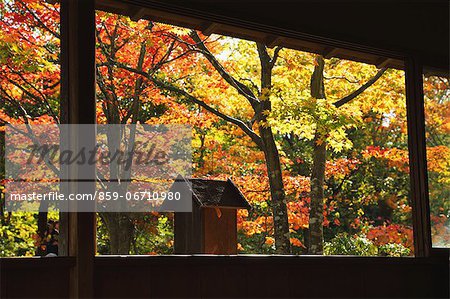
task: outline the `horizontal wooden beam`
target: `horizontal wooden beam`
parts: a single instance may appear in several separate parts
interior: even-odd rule
[[[265,45],[269,48],[274,48],[276,46],[280,45],[284,39],[285,38],[281,36],[277,36],[269,35],[265,38]]]
[[[393,59],[389,58],[381,57],[381,58],[377,60],[376,67],[380,69],[381,68],[389,67],[394,61]]]
[[[338,54],[340,50],[339,48],[329,47],[325,49],[322,55],[325,59],[328,59],[333,57],[337,54]]]
[[[221,25],[222,24],[212,22],[214,23],[209,23],[202,29],[202,33],[207,36],[211,35],[211,34],[215,33],[215,32]]]
[[[137,7],[142,7],[147,9],[145,14],[142,18],[150,20],[203,31],[203,34],[208,35],[213,33],[250,40],[264,42],[269,47],[280,46],[324,55],[324,48],[326,49],[325,53],[329,57],[352,56],[345,54],[349,51],[362,53],[357,61],[371,64],[375,64],[376,59],[373,57],[391,57],[397,60],[401,60],[406,56],[402,53],[369,47],[362,45],[328,39],[323,37],[310,35],[295,31],[291,31],[256,23],[213,15],[206,14],[202,11],[183,8],[171,3],[152,0],[141,1],[137,0],[128,0],[127,2],[120,0],[95,0],[97,9],[130,16],[130,6]],[[394,67],[402,67],[398,62]]]
[[[147,9],[146,8],[138,7],[131,7],[129,8],[129,12],[128,14],[131,20],[134,21],[138,21],[143,18],[144,18],[145,14]]]
[[[199,9],[188,8],[171,1],[147,0],[95,0],[97,9],[120,14],[127,15],[128,5],[146,7],[148,10],[145,18],[151,20],[199,30],[203,29],[205,24],[218,23],[223,24],[213,33],[220,34],[257,41],[264,42],[263,36],[283,36],[284,38],[280,42],[279,46],[315,53],[323,55],[323,48],[339,48],[339,53],[336,57],[342,56],[346,59],[351,59],[352,55],[347,55],[349,51],[353,53],[359,52],[357,61],[370,64],[376,65],[377,57],[389,57],[394,59],[393,68],[404,69],[402,62],[408,53],[387,48],[381,48],[325,37],[264,24],[263,20],[259,23],[251,21],[239,19],[208,13]],[[440,69],[441,73],[448,74],[448,69]],[[432,72],[437,71],[433,68]]]

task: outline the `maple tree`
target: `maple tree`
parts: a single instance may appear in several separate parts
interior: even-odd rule
[[[118,67],[116,63],[126,63],[132,65],[139,71],[145,70],[152,73],[158,72],[166,67],[170,62],[181,59],[189,53],[180,48],[180,43],[172,37],[173,28],[166,25],[149,22],[133,22],[128,18],[121,16],[98,12],[96,17],[97,25],[97,51],[96,55],[97,75],[97,101],[99,106],[97,123],[116,124],[143,124],[162,115],[167,109],[163,97],[153,84],[149,84],[139,75],[133,74]],[[134,237],[135,226],[140,223],[143,217],[147,219],[152,217],[139,214],[122,212],[112,213],[108,212],[99,214],[109,234],[110,253],[117,254],[129,254]],[[115,149],[124,147],[126,152],[131,150],[130,145],[134,145],[134,142],[124,142],[119,131],[117,135],[108,133],[108,150],[114,152]],[[112,179],[119,178],[125,182],[130,180],[131,172],[123,169],[117,165],[110,165],[108,177]],[[126,191],[129,184],[121,183],[116,187]],[[136,133],[132,130],[128,138],[133,141],[136,137]]]
[[[360,95],[383,75],[386,69],[379,70],[374,76],[353,92],[331,103],[326,100],[326,93],[324,79],[325,60],[319,55],[315,60],[315,65],[310,84],[310,94],[312,98],[304,103],[297,104],[298,111],[292,112],[292,107],[290,110],[283,110],[281,115],[276,115],[275,118],[280,124],[280,130],[285,133],[288,134],[286,138],[292,143],[292,139],[300,134],[305,138],[313,141],[311,177],[310,213],[309,218],[308,241],[308,252],[312,254],[323,254],[323,216],[324,212],[323,208],[325,193],[325,176],[327,156],[327,146],[338,152],[345,148],[350,146],[346,139],[346,131],[356,125],[354,120],[362,112],[359,110],[348,110],[341,112],[339,108],[349,103]],[[289,122],[287,122],[285,112],[288,111]],[[333,90],[333,96],[340,92],[338,90]],[[292,122],[298,122],[299,124],[290,125]],[[331,140],[328,146],[327,140]]]
[[[256,43],[257,52],[260,64],[260,86],[254,90],[241,80],[236,79],[218,60],[195,30],[188,33],[192,41],[185,41],[184,45],[192,52],[198,52],[205,57],[223,81],[230,85],[240,96],[247,100],[253,111],[252,119],[242,120],[237,117],[225,114],[214,107],[200,96],[194,95],[170,81],[161,79],[150,70],[140,70],[121,63],[117,63],[121,68],[140,75],[154,83],[158,87],[201,107],[228,122],[237,126],[249,137],[264,154],[268,173],[271,195],[271,203],[274,220],[274,234],[277,253],[290,253],[290,242],[288,218],[283,185],[282,172],[278,150],[275,140],[274,133],[267,123],[267,116],[271,110],[270,94],[272,87],[272,71],[277,61],[281,47],[277,47],[271,56],[264,44]],[[259,133],[255,133],[255,128]],[[176,77],[175,81],[180,80]]]
[[[0,119],[2,124],[9,123],[39,124],[46,123],[58,123],[59,107],[59,33],[58,24],[55,20],[59,20],[59,6],[33,1],[19,1],[14,2],[4,1],[0,2],[0,65],[0,88],[1,104]],[[37,233],[39,240],[44,237],[47,224],[47,213],[41,211],[38,218]]]
[[[427,160],[430,203],[433,246],[450,247],[450,204],[448,199],[450,195],[450,137],[450,86],[448,78],[432,76],[424,77],[425,112],[426,124]]]

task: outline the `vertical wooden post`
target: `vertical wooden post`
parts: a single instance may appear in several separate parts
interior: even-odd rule
[[[432,246],[431,239],[430,215],[428,185],[427,169],[426,150],[425,123],[424,105],[423,84],[423,71],[421,62],[415,57],[409,57],[405,62],[406,95],[407,107],[408,140],[409,152],[410,176],[410,192],[412,207],[415,252],[415,256],[420,257],[426,257],[430,255]]]
[[[61,118],[63,123],[72,124],[96,124],[95,87],[95,7],[94,0],[62,0],[60,20],[61,28]],[[62,247],[61,253],[76,257],[76,266],[71,270],[70,283],[70,298],[90,298],[94,297],[93,284],[93,265],[95,253],[95,213],[91,212],[62,213],[61,218]],[[82,185],[76,182],[70,185],[69,192],[87,193],[95,189],[95,181]],[[95,167],[82,167],[76,170],[76,178],[93,177],[95,173]],[[95,145],[95,132],[87,136],[83,136],[83,140],[88,140],[83,145]]]

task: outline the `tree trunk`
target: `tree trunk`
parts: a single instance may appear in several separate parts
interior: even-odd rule
[[[326,153],[326,137],[321,135],[322,129],[318,127],[315,135],[313,148],[313,163],[310,182],[311,186],[310,197],[310,205],[308,247],[308,254],[323,254],[323,214],[324,192],[325,175]],[[325,63],[323,57],[317,55],[315,68],[311,78],[311,82],[310,87],[312,96],[317,99],[325,99],[324,80],[323,73]]]
[[[276,253],[281,254],[290,254],[290,236],[285,192],[283,183],[281,167],[278,150],[275,141],[271,127],[267,125],[267,115],[271,110],[270,94],[272,87],[272,70],[277,57],[270,57],[264,44],[257,43],[257,47],[261,65],[261,92],[259,96],[260,103],[255,115],[261,124],[259,128],[260,135],[263,145],[262,149],[265,155],[266,164],[267,168],[271,194],[271,199],[274,228],[274,234]]]
[[[48,214],[47,212],[40,212],[38,213],[37,226],[37,234],[39,238],[41,244],[36,248],[36,255],[41,256],[45,256],[46,254],[46,250],[42,250],[41,246],[40,245],[44,243],[46,236],[48,225]],[[46,211],[48,208],[48,202],[43,200],[40,204],[40,210],[42,211]]]
[[[282,177],[281,167],[280,163],[278,150],[275,143],[273,134],[270,127],[260,127],[260,133],[264,146],[264,151],[267,168],[272,201],[272,208],[274,228],[274,234],[276,253],[283,254],[290,254],[290,239],[288,217],[285,194]]]
[[[110,254],[129,254],[133,242],[134,234],[134,221],[130,214],[125,212],[110,212],[101,214],[108,233],[110,242]],[[141,108],[140,96],[142,92],[143,78],[138,78],[135,82],[133,100],[131,108],[131,125],[129,135],[129,139],[124,143],[122,137],[124,132],[113,128],[107,130],[107,136],[108,150],[112,155],[121,149],[121,145],[125,143],[125,153],[130,156],[134,155],[134,150],[136,131],[136,125],[139,119],[139,112]],[[107,191],[114,192],[125,195],[128,190],[131,178],[131,164],[126,168],[116,161],[109,164],[109,179],[114,183],[110,185]],[[109,98],[106,94],[106,108],[104,111],[107,118],[108,124],[126,124],[128,119],[121,119],[120,109],[118,105],[119,99],[115,91],[114,83],[112,83],[105,88],[110,91]],[[142,72],[146,51],[146,43],[141,43],[140,52],[136,68]],[[114,62],[116,51],[113,42],[116,36],[112,37],[111,50],[109,59]],[[110,82],[114,82],[113,64],[108,64],[108,77]],[[121,201],[121,211],[127,210],[126,202]],[[125,128],[121,128],[121,130],[128,130]]]
[[[326,153],[326,144],[325,140],[321,140],[320,136],[316,136],[314,144],[313,159],[313,164],[310,183],[311,184],[309,226],[309,242],[308,254],[323,254],[323,221],[324,219],[323,214],[324,192],[325,175]]]
[[[134,235],[134,227],[133,222],[129,215],[125,213],[103,213],[102,218],[108,232],[110,241],[110,254],[121,254],[126,255],[130,253],[131,246]]]
[[[47,228],[47,212],[39,212],[38,214],[37,227],[37,234],[39,238],[40,242],[40,244],[42,244],[46,236]],[[43,250],[42,249],[39,245],[36,249],[36,255],[41,256],[43,256],[47,253]]]
[[[102,218],[106,226],[108,232],[110,243],[110,254],[122,254],[126,255],[130,253],[132,243],[134,234],[134,225],[129,213],[123,212],[107,212],[102,214]],[[121,195],[126,193],[131,175],[131,164],[129,169],[125,169],[117,160],[109,164],[109,177],[112,183],[108,187],[107,191],[120,193]],[[121,149],[123,131],[127,129],[122,127],[120,131],[118,128],[112,128],[107,131],[108,150],[112,156]],[[135,126],[130,128],[129,143],[124,152],[128,155],[132,155],[135,138]],[[125,211],[127,207],[125,202],[121,201],[121,211]]]

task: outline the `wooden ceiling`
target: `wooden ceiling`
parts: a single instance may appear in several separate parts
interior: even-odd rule
[[[449,1],[403,1],[399,2],[383,0],[363,2],[344,0],[289,1],[247,0],[210,1],[212,0],[173,0],[169,1],[155,0],[96,0],[97,9],[127,15],[134,19],[148,19],[201,30],[206,35],[214,33],[263,42],[270,47],[280,46],[321,54],[328,58],[335,57],[363,62],[383,67],[403,68],[403,60],[410,55],[414,55],[422,60],[426,73],[437,74],[448,76],[449,64]]]

